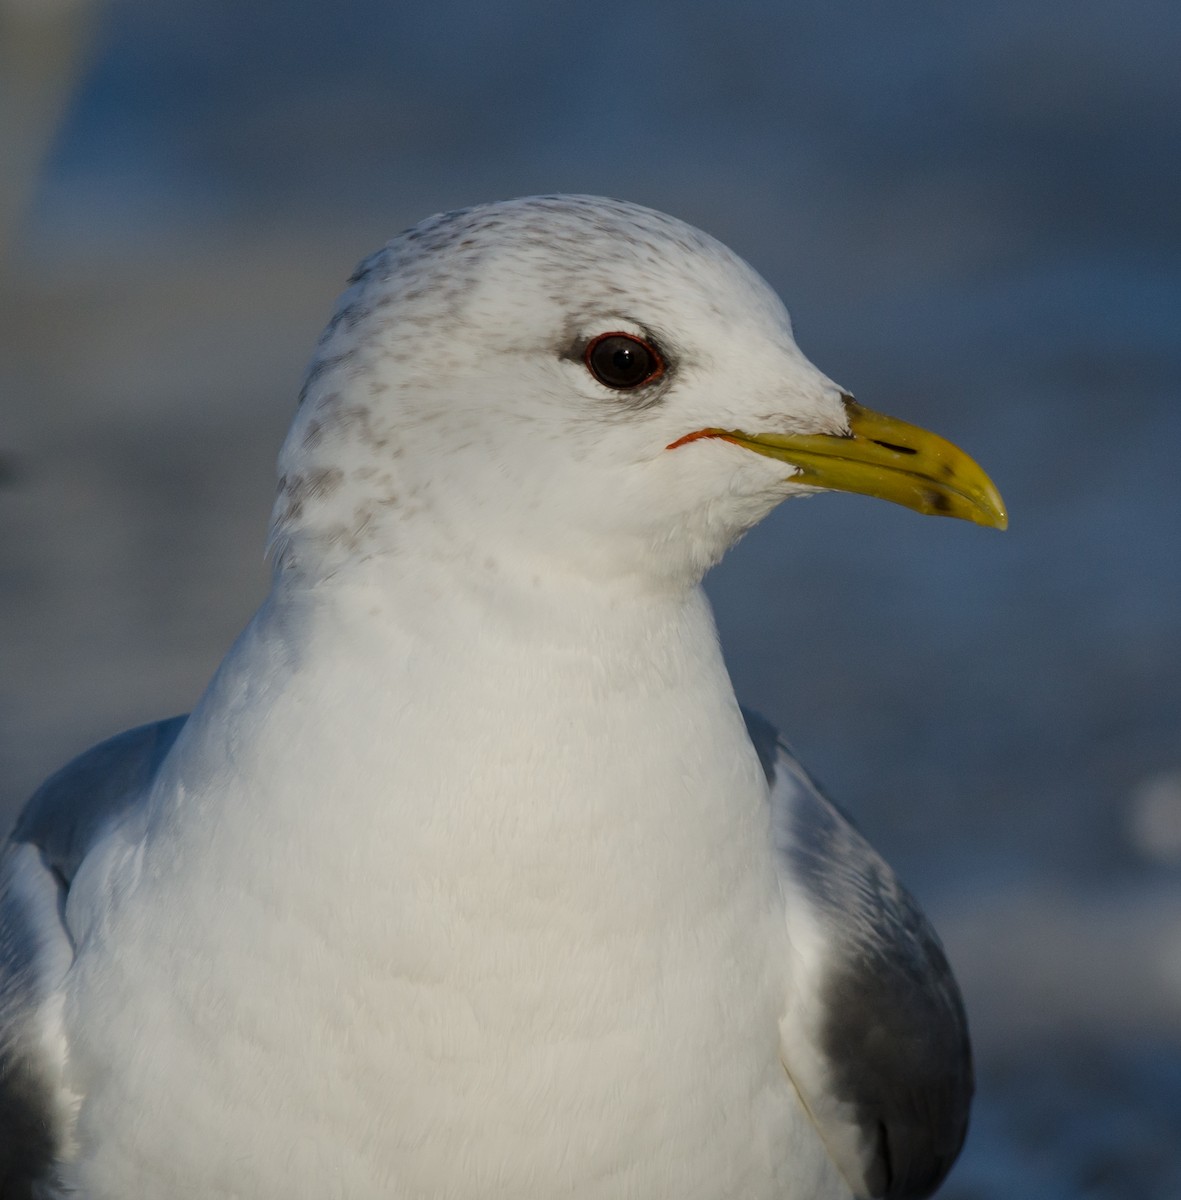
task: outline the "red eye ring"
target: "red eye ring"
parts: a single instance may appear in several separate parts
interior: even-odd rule
[[[587,368],[597,381],[614,390],[630,390],[651,382],[665,373],[665,362],[659,351],[650,343],[632,334],[614,331],[598,335],[588,344],[583,356]]]

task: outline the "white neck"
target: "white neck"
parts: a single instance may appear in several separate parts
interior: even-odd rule
[[[184,1010],[241,1015],[241,996],[258,997],[257,1054],[243,1073],[238,1026],[202,1029],[203,1054],[186,1075],[193,1115],[250,1110],[251,1122],[223,1122],[215,1131],[227,1161],[254,1163],[293,1198],[326,1194],[342,1175],[334,1159],[296,1169],[281,1152],[259,1159],[258,1145],[289,1147],[286,1112],[330,1108],[344,1150],[380,1179],[401,1179],[406,1194],[436,1194],[455,1166],[442,1147],[471,1146],[467,1195],[558,1194],[569,1159],[614,1189],[613,1163],[637,1162],[636,1195],[660,1195],[671,1177],[686,1198],[782,1195],[780,1168],[753,1158],[750,1179],[710,1174],[787,1128],[791,1101],[776,1060],[749,1029],[773,1031],[784,993],[769,822],[763,774],[744,732],[701,591],[631,597],[585,588],[542,626],[538,606],[523,619],[515,588],[479,607],[468,589],[420,567],[396,578],[374,565],[309,588],[279,586],[235,647],[192,717],[156,790],[134,915],[108,914],[127,977],[137,985],[108,1005],[111,1025],[94,1024],[96,1045],[143,1028],[147,978],[173,996],[201,998]],[[179,1162],[201,1179],[201,1140],[164,1124],[148,1140]],[[130,1078],[126,1109],[103,1119],[145,1128],[138,1079]],[[188,1045],[183,1025],[156,1058],[179,1062]],[[378,1143],[359,1134],[372,1112],[391,1114]],[[446,1113],[448,1137],[430,1136],[438,1113]],[[703,1078],[711,1080],[710,1103],[698,1103]],[[478,1184],[507,1170],[501,1189]],[[736,1117],[719,1131],[718,1110]]]
[[[327,836],[356,841],[355,821],[364,823],[378,840],[383,828],[410,848],[412,830],[446,813],[476,840],[476,830],[515,820],[539,845],[586,820],[611,825],[625,808],[628,820],[661,829],[674,815],[653,809],[665,773],[697,772],[685,790],[705,799],[728,787],[749,793],[758,777],[717,643],[709,605],[699,588],[645,592],[608,581],[599,586],[564,579],[452,570],[450,564],[380,558],[305,588],[297,578],[283,579],[223,665],[191,722],[192,778],[223,777],[211,764],[230,758],[250,799],[236,808],[234,821],[273,838],[284,826],[293,842]],[[296,802],[272,782],[295,772],[302,782]],[[711,829],[726,813],[697,814]],[[524,793],[543,811],[520,810]],[[336,744],[349,749],[346,763],[330,752]],[[437,849],[453,850],[453,831]]]

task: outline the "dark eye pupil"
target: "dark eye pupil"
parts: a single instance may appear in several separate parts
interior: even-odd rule
[[[586,350],[586,363],[595,378],[605,385],[617,389],[633,388],[660,374],[663,369],[663,363],[656,351],[642,340],[625,334],[605,334],[594,340]]]

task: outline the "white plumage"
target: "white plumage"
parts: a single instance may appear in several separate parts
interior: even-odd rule
[[[854,445],[858,409],[799,354],[782,305],[749,268],[709,237],[648,209],[590,198],[550,196],[432,217],[362,264],[318,348],[286,446],[272,529],[275,586],[189,718],[131,732],[75,761],[34,796],[5,855],[0,903],[0,1116],[16,1132],[0,1155],[0,1196],[312,1198],[806,1200],[926,1194],[950,1165],[962,1137],[971,1077],[959,999],[932,934],[886,868],[734,698],[699,579],[731,542],[785,497],[824,485],[788,455],[819,441]],[[625,388],[600,381],[591,348],[607,332],[654,349],[660,371]]]

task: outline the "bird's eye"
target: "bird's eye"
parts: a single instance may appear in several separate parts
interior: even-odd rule
[[[586,348],[584,360],[590,372],[600,383],[617,390],[632,389],[659,377],[665,370],[664,359],[652,345],[637,337],[622,333],[604,333],[593,339]]]

